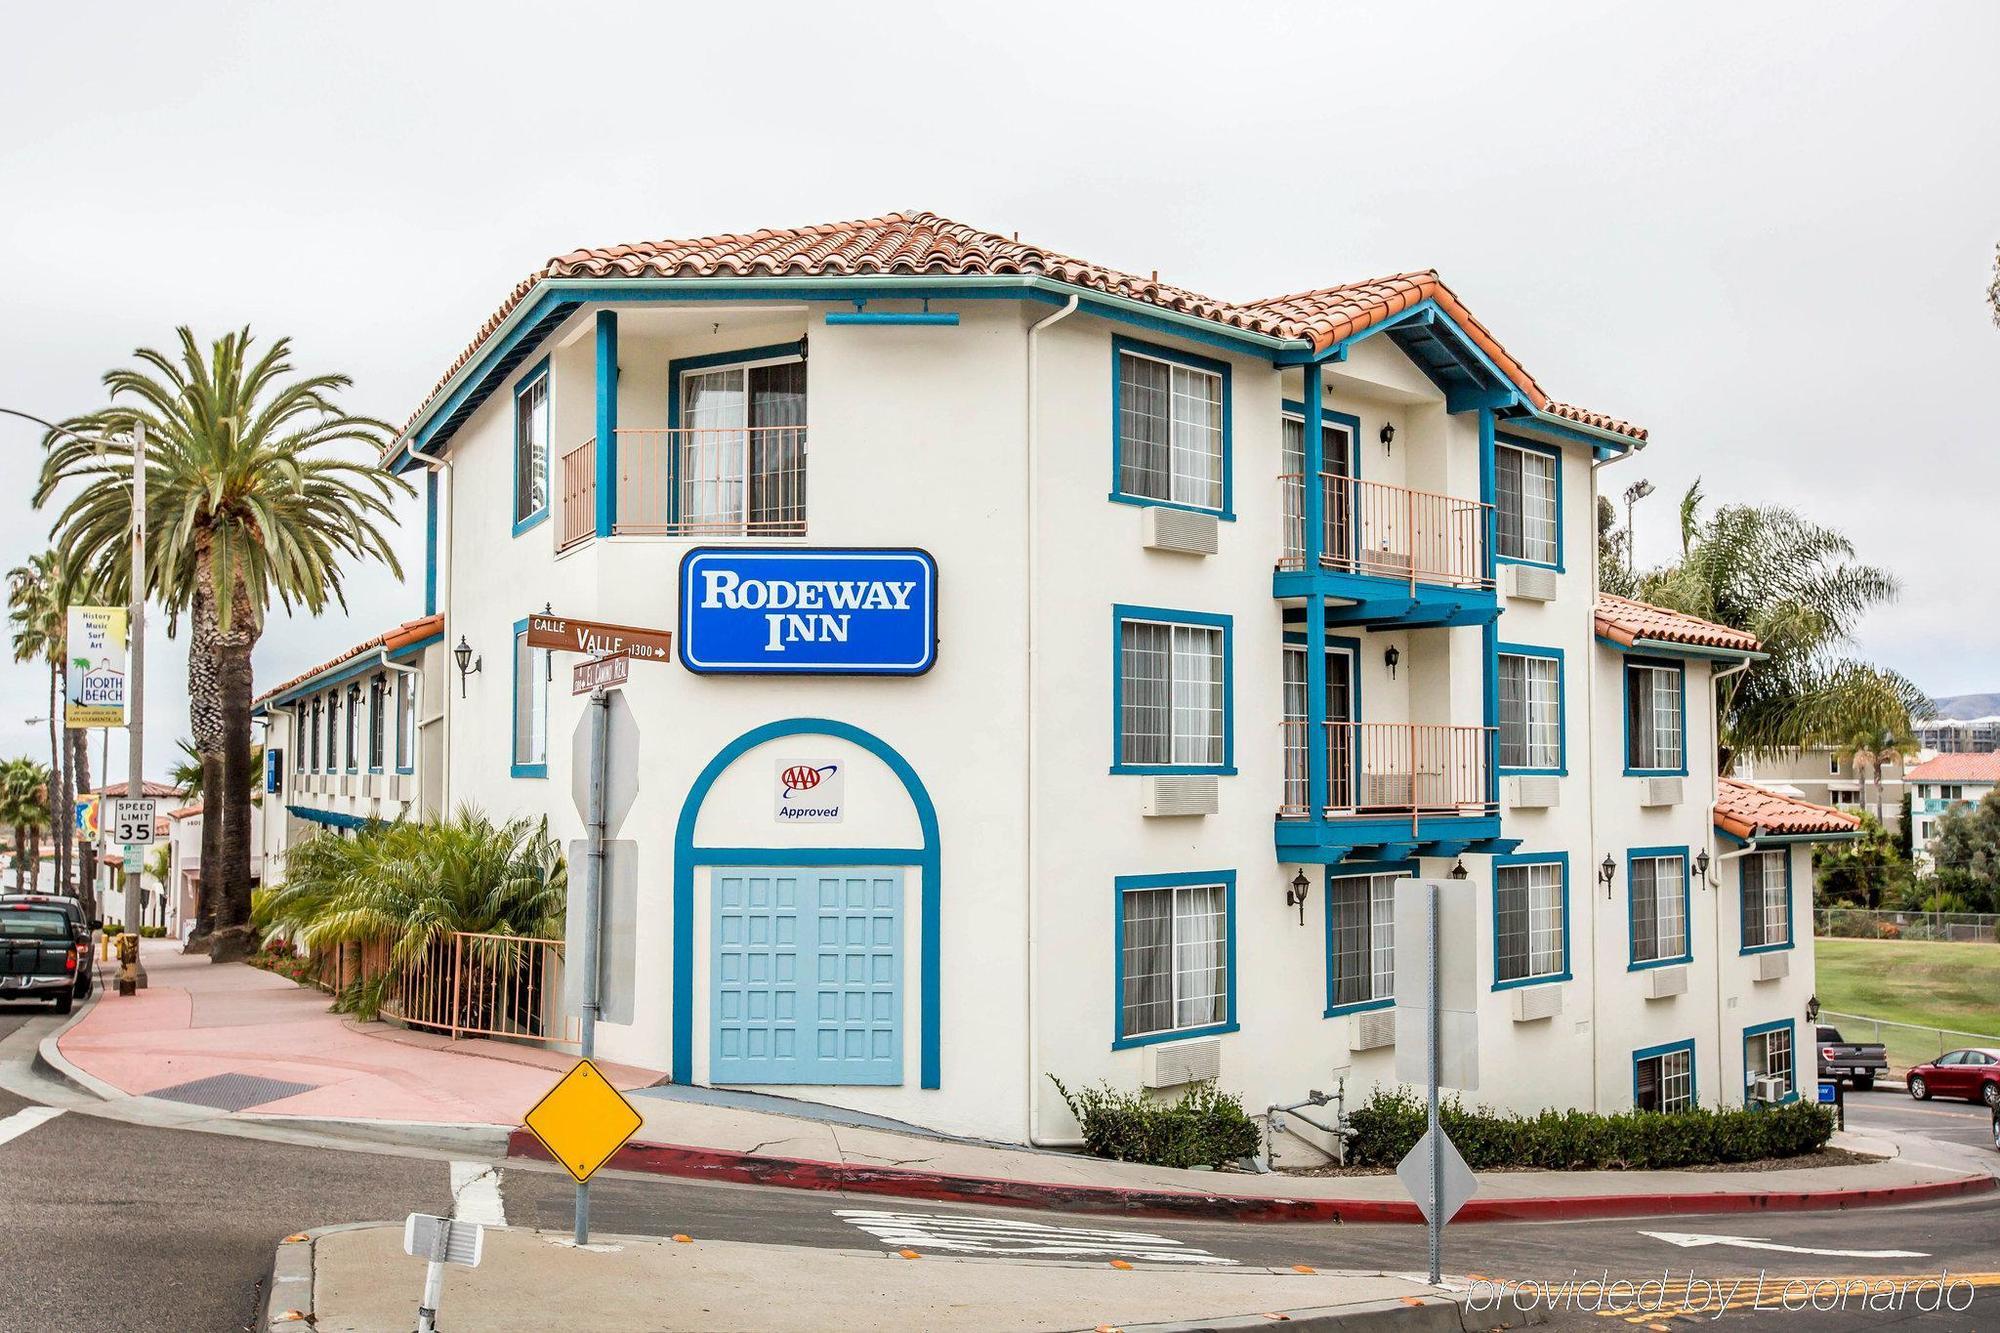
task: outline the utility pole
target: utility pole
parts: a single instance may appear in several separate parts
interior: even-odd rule
[[[143,768],[144,640],[146,593],[146,441],[144,420],[138,419],[133,429],[132,534],[129,613],[128,737],[129,747],[127,797],[135,800],[144,796]],[[140,895],[143,875],[130,869],[131,856],[128,848],[125,859],[124,930],[136,939],[142,924]],[[140,966],[140,984],[144,985],[144,970]]]

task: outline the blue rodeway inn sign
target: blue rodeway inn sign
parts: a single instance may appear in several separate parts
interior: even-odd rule
[[[936,564],[927,552],[912,548],[727,548],[691,549],[681,562],[679,652],[688,670],[711,674],[826,674],[915,675],[929,671],[936,658]]]

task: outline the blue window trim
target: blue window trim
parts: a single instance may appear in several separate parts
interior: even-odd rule
[[[438,603],[439,503],[438,474],[436,468],[427,468],[425,478],[425,573],[424,594],[425,616],[437,614]]]
[[[1567,776],[1567,673],[1564,652],[1559,648],[1503,642],[1495,644],[1495,678],[1497,691],[1497,657],[1503,656],[1535,657],[1554,660],[1557,665],[1558,745],[1557,764],[1553,767],[1498,767],[1496,771],[1505,776],[1534,775]],[[1496,736],[1496,766],[1498,753]]]
[[[1233,521],[1233,405],[1231,367],[1227,362],[1118,335],[1112,337],[1112,377],[1111,424],[1112,428],[1111,487],[1108,498],[1111,502],[1146,507],[1164,507],[1211,514],[1224,521]],[[1121,486],[1121,475],[1122,357],[1128,353],[1218,375],[1221,389],[1221,467],[1222,499],[1221,508],[1193,505],[1125,493]]]
[[[1690,1108],[1700,1106],[1695,1040],[1690,1038],[1634,1050],[1632,1057],[1633,1106],[1638,1107],[1638,1065],[1643,1060],[1681,1051],[1688,1053]]]
[[[1664,845],[1660,846],[1628,848],[1626,856],[1628,959],[1628,971],[1640,971],[1691,963],[1693,957],[1694,925],[1692,920],[1691,881],[1692,871],[1688,845]],[[1633,928],[1634,885],[1633,866],[1638,859],[1679,856],[1683,863],[1683,882],[1682,886],[1685,950],[1679,955],[1649,960],[1638,960],[1635,951],[1636,934]]]
[[[342,731],[344,750],[344,767],[347,774],[358,774],[360,765],[359,747],[360,735],[358,721],[359,713],[360,691],[358,681],[351,681],[345,686],[346,710],[342,718]]]
[[[1394,1007],[1394,995],[1342,1005],[1335,1002],[1333,915],[1331,897],[1334,881],[1343,878],[1366,878],[1384,874],[1414,876],[1421,874],[1419,864],[1413,860],[1377,863],[1345,863],[1327,866],[1322,885],[1324,933],[1323,963],[1325,976],[1326,1000],[1323,1017],[1330,1018]]]
[[[1199,774],[1232,775],[1237,771],[1234,762],[1233,688],[1233,618],[1228,615],[1114,603],[1112,610],[1111,658],[1112,676],[1112,762],[1108,771],[1113,774]],[[1193,764],[1129,764],[1121,761],[1122,665],[1120,656],[1121,626],[1127,620],[1190,625],[1221,629],[1223,644],[1223,762],[1219,765]]]
[[[512,675],[512,708],[509,721],[510,743],[510,776],[516,778],[547,778],[547,762],[533,763],[520,762],[519,705],[521,686],[520,644],[530,622],[524,618],[515,622],[509,646]]]
[[[370,680],[369,726],[366,742],[369,753],[368,772],[372,775],[383,774],[388,756],[387,720],[383,715],[382,703],[389,693],[388,676],[387,672],[378,672]],[[376,740],[378,733],[382,737],[379,747]]]
[[[1752,1076],[1748,1062],[1748,1042],[1753,1037],[1784,1029],[1790,1034],[1793,1066],[1790,1091],[1778,1104],[1789,1104],[1799,1100],[1799,1065],[1801,1054],[1798,1042],[1795,1019],[1787,1018],[1745,1027],[1742,1031],[1742,1063],[1745,1100],[1747,1105]]]
[[[1554,459],[1554,491],[1556,530],[1556,559],[1552,563],[1502,555],[1497,552],[1497,520],[1495,528],[1494,563],[1499,564],[1513,564],[1552,569],[1558,573],[1566,572],[1564,529],[1563,456],[1560,447],[1502,433],[1496,433],[1494,443],[1495,453],[1501,446],[1542,453]]]
[[[1622,762],[1624,776],[1688,776],[1687,720],[1688,694],[1685,663],[1670,659],[1627,654],[1620,663],[1621,691],[1621,725],[1623,736]],[[1680,740],[1681,764],[1675,768],[1636,768],[1632,766],[1631,706],[1630,701],[1630,669],[1634,665],[1672,669],[1680,674]]]
[[[1235,870],[1116,876],[1113,897],[1114,937],[1113,1050],[1117,1050],[1238,1031],[1236,1000],[1237,959],[1236,893],[1236,874]],[[1220,1023],[1129,1037],[1122,1034],[1123,986],[1124,895],[1127,891],[1222,884],[1225,892],[1225,1020]]]
[[[414,678],[399,673],[395,688],[396,702],[394,720],[396,730],[395,749],[395,767],[398,774],[413,774],[415,763],[414,744],[406,744],[406,735],[402,724],[404,701],[408,700],[412,723],[407,740],[414,742],[417,729],[415,712],[419,701]]]
[[[781,363],[806,360],[806,341],[801,339],[794,342],[728,350],[674,359],[668,363],[668,392],[667,413],[669,429],[676,430],[682,428],[682,404],[681,379],[687,372],[709,370],[732,366]],[[670,467],[668,490],[670,521],[680,522],[680,450],[668,450]]]
[[[1557,984],[1572,980],[1574,975],[1571,945],[1571,881],[1569,852],[1564,851],[1550,852],[1518,852],[1494,856],[1492,863],[1495,872],[1490,887],[1490,914],[1493,925],[1492,978],[1491,991],[1500,991],[1545,984]],[[1562,967],[1561,972],[1506,980],[1500,979],[1500,940],[1497,893],[1499,868],[1520,865],[1556,864],[1559,868],[1562,927]]]
[[[1738,858],[1738,872],[1737,899],[1739,911],[1739,954],[1745,956],[1793,949],[1796,943],[1797,927],[1795,915],[1793,872],[1793,859],[1790,846],[1763,849]],[[1752,946],[1743,942],[1744,926],[1741,910],[1743,899],[1743,878],[1751,857],[1772,852],[1782,855],[1785,871],[1785,895],[1786,939],[1783,943]]]
[[[555,447],[553,382],[549,382],[546,399],[550,434],[542,462],[543,502],[540,508],[524,517],[520,517],[520,462],[519,458],[521,397],[536,381],[549,379],[549,357],[545,356],[516,381],[513,391],[513,433],[510,442],[509,458],[513,474],[513,510],[512,534],[517,537],[548,519],[551,512],[551,495],[552,457]]]
[[[1361,480],[1361,421],[1360,416],[1321,406],[1322,430],[1328,425],[1345,427],[1349,434],[1349,480]],[[1281,402],[1281,418],[1296,419],[1303,425],[1305,414],[1304,403],[1294,400],[1286,399]]]

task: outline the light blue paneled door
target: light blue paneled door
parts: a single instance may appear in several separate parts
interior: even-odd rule
[[[716,868],[711,872],[712,930],[710,1082],[718,1084],[896,1085],[902,1082],[901,988],[902,870],[838,867]]]

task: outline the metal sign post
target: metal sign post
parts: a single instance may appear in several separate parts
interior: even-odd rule
[[[437,1309],[441,1299],[444,1268],[446,1264],[477,1267],[483,1254],[483,1226],[438,1216],[413,1213],[406,1218],[404,1243],[406,1254],[427,1259],[426,1279],[416,1327],[419,1333],[435,1333]]]
[[[1441,1088],[1446,1085],[1468,1090],[1477,1087],[1477,1001],[1471,990],[1474,969],[1471,894],[1464,883],[1404,880],[1396,886],[1396,940],[1412,947],[1398,950],[1395,986],[1397,1005],[1397,1076],[1426,1087],[1427,1131],[1399,1164],[1396,1173],[1426,1218],[1429,1282],[1441,1282],[1442,1229],[1476,1190],[1476,1180],[1441,1126]],[[1425,940],[1422,954],[1411,959],[1418,934]],[[1416,1068],[1416,1052],[1421,1051],[1422,1065]]]
[[[606,796],[609,744],[610,692],[599,688],[590,695],[591,764],[586,815],[586,832],[589,844],[584,887],[582,1003],[580,1013],[580,1053],[586,1062],[594,1058],[594,1031],[601,1004],[601,955],[600,920],[606,837]],[[588,1244],[589,1220],[589,1183],[587,1178],[576,1183],[574,1240],[579,1245]]]

